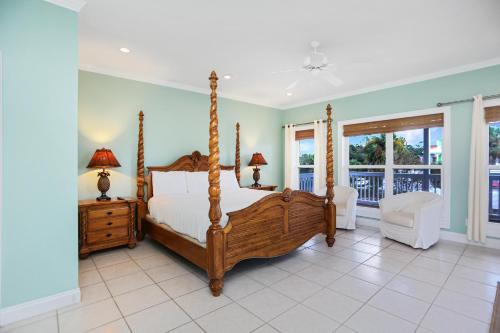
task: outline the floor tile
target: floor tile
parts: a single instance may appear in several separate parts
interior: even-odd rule
[[[433,305],[428,312],[422,321],[421,326],[429,329],[436,333],[447,333],[451,332],[456,333],[487,333],[489,330],[489,325],[485,323],[463,316],[455,312],[447,310],[439,306]]]
[[[161,266],[146,270],[146,273],[157,283],[176,277],[189,273],[189,271],[181,265],[177,263],[172,263],[172,264]]]
[[[356,313],[347,321],[345,325],[360,333],[372,333],[376,332],[385,333],[399,333],[414,332],[416,325],[385,312],[369,306],[365,306]]]
[[[305,269],[298,272],[295,274],[307,280],[311,281],[320,285],[325,286],[330,285],[334,281],[342,276],[342,273],[336,271],[332,269],[328,269],[314,264]]]
[[[479,299],[443,289],[436,299],[434,303],[435,304],[474,319],[489,323],[491,319],[493,304]]]
[[[387,247],[390,249],[396,250],[417,255],[421,253],[423,251],[420,249],[415,249],[408,245],[396,242]]]
[[[344,322],[346,320],[364,304],[351,298],[330,290],[329,289],[325,289],[320,292],[307,299],[303,304],[328,317],[340,323]]]
[[[248,272],[247,275],[261,283],[266,285],[270,285],[287,277],[291,274],[285,271],[269,265],[267,266],[262,266]]]
[[[192,320],[172,301],[163,303],[134,314],[125,318],[128,324],[134,333],[163,333],[187,323]]]
[[[303,300],[322,289],[320,285],[314,283],[306,280],[300,277],[294,276],[290,276],[272,285],[271,288],[299,302],[303,301]]]
[[[224,283],[223,294],[234,300],[240,299],[248,295],[266,287],[262,284],[247,276],[243,274],[239,274],[225,279]]]
[[[371,299],[368,304],[372,306],[409,321],[418,324],[423,318],[427,310],[430,306],[430,304],[388,289],[384,288]]]
[[[33,332],[40,333],[58,333],[58,324],[56,316],[51,316],[41,320],[33,322],[29,324],[10,328],[6,327],[2,328],[1,331],[3,333],[35,333]]]
[[[59,313],[63,313],[95,302],[100,301],[107,299],[111,297],[110,293],[104,282],[99,282],[101,283],[94,284],[84,287],[80,288],[81,295],[81,299],[80,303],[71,305],[58,310]]]
[[[118,320],[91,330],[86,332],[89,333],[129,333],[131,332],[126,323],[124,319],[119,319],[121,320]]]
[[[164,290],[171,298],[176,298],[186,294],[206,287],[207,283],[198,278],[195,274],[188,273],[162,282],[158,284],[160,288]]]
[[[143,258],[154,255],[163,254],[167,253],[169,251],[158,244],[156,244],[151,240],[144,240],[146,241],[139,242],[135,249],[126,249],[126,253],[135,260],[138,259]]]
[[[171,331],[168,332],[170,333],[204,333],[204,331],[194,322],[192,321]]]
[[[72,333],[83,332],[103,325],[119,319],[122,317],[112,298],[104,301],[91,304],[59,315],[59,328],[61,333]]]
[[[79,273],[79,285],[80,287],[84,287],[101,282],[102,282],[102,278],[97,270],[90,270],[92,271],[88,271],[81,273]]]
[[[119,308],[124,317],[134,313],[141,311],[149,307],[168,301],[170,298],[156,285],[151,285],[146,287],[129,292],[115,297],[114,299]]]
[[[389,258],[385,257],[378,256],[374,256],[369,259],[362,264],[366,265],[380,269],[385,271],[393,273],[397,273],[401,271],[407,264],[407,263]]]
[[[130,260],[122,263],[116,264],[111,266],[107,266],[99,269],[99,271],[103,279],[106,280],[114,279],[120,277],[134,273],[135,273],[141,270],[139,266]]]
[[[288,256],[285,256],[281,257],[276,261],[271,264],[276,267],[286,271],[290,273],[294,273],[299,271],[311,265],[311,263],[302,259],[299,258],[301,257],[296,256],[292,257]]]
[[[97,268],[100,268],[117,264],[129,261],[131,259],[123,249],[119,249],[117,250],[110,251],[98,253],[93,255],[92,258]]]
[[[88,258],[79,260],[79,272],[82,273],[90,270],[94,270],[97,268],[94,263],[92,259],[90,257]]]
[[[174,262],[169,256],[162,254],[158,254],[156,255],[148,256],[143,258],[135,259],[136,263],[143,269],[146,270],[165,265],[170,264]]]
[[[346,231],[346,232],[337,236],[336,238],[347,239],[352,240],[356,242],[360,241],[368,237],[367,235],[363,235],[358,233],[356,233],[353,231]]]
[[[345,249],[355,243],[354,241],[344,239],[340,241],[344,241],[344,243],[346,243],[350,244],[348,246],[347,244],[343,246],[338,243],[343,243],[341,242],[337,242],[338,238],[337,239],[335,243],[332,247],[330,247],[325,243],[319,243],[312,246],[309,248],[315,251],[320,252],[327,255],[332,255]]]
[[[345,248],[349,247],[353,245],[359,241],[350,238],[350,236],[344,237],[343,237],[346,233],[340,235],[335,237],[335,241],[334,246],[341,247],[345,247]]]
[[[488,285],[454,276],[450,276],[444,286],[445,289],[450,290],[470,296],[480,298],[491,303],[493,303],[495,299],[496,292],[496,288]]]
[[[391,240],[386,238],[380,237],[376,237],[372,236],[362,240],[361,241],[360,243],[364,243],[373,245],[378,246],[384,248],[394,243],[395,242]]]
[[[257,329],[258,330],[253,331],[253,333],[280,333],[277,330],[268,325],[264,325]]]
[[[342,326],[338,328],[333,332],[338,333],[356,333],[355,331],[346,326]]]
[[[216,297],[213,296],[208,288],[204,288],[199,290],[198,290],[180,297],[176,299],[176,303],[184,309],[191,317],[195,319],[200,317],[212,311],[231,303],[231,300],[227,297],[223,295]]]
[[[490,272],[496,274],[500,274],[500,262],[494,262],[490,261],[482,260],[479,258],[462,256],[459,260],[458,263],[460,265],[484,271]]]
[[[359,263],[361,263],[367,260],[373,256],[373,254],[354,250],[352,249],[345,249],[345,250],[335,253],[334,255],[345,259]]]
[[[500,280],[500,275],[467,267],[459,265],[457,265],[453,271],[451,275],[463,278],[482,283],[495,287]]]
[[[372,254],[376,254],[382,250],[383,249],[382,247],[371,244],[360,242],[357,243],[350,247],[355,250]]]
[[[348,275],[345,275],[331,284],[329,287],[331,289],[338,292],[362,302],[365,302],[377,292],[380,288],[380,286],[371,283],[352,277]]]
[[[445,282],[449,274],[437,272],[438,271],[429,270],[425,268],[418,266],[413,265],[409,264],[404,270],[400,272],[400,275],[408,277],[424,282],[432,284],[438,286],[442,286]]]
[[[416,253],[410,253],[399,251],[390,248],[390,247],[384,249],[378,253],[377,252],[377,256],[381,256],[382,257],[400,261],[407,263],[409,263],[417,257],[419,255]]]
[[[248,311],[236,303],[232,303],[206,315],[196,320],[199,325],[208,333],[225,333],[242,332],[240,333],[250,332],[264,324],[264,322]]]
[[[455,265],[447,262],[429,258],[425,257],[419,256],[410,264],[413,265],[425,268],[434,271],[447,274],[451,273]]]
[[[388,272],[380,270],[376,268],[364,265],[360,265],[348,274],[350,275],[366,281],[372,283],[382,286],[386,284],[395,274]]]
[[[294,306],[296,302],[289,298],[284,296],[269,288],[265,288],[238,301],[238,303],[261,319],[267,322],[282,313]]]
[[[430,303],[432,303],[439,292],[440,288],[434,285],[420,281],[409,278],[404,276],[398,275],[386,285],[386,288],[397,291],[401,293],[421,300]]]
[[[270,324],[281,332],[297,333],[310,332],[321,333],[323,332],[330,333],[340,325],[333,320],[314,311],[300,304],[295,307],[282,314],[270,322]]]
[[[349,272],[359,265],[359,263],[339,257],[331,256],[327,258],[326,258],[316,264],[328,269],[332,269],[341,273],[345,273]]]
[[[144,272],[138,272],[133,274],[107,281],[106,282],[108,288],[113,296],[115,296],[144,287],[150,285],[154,283]]]
[[[421,256],[443,261],[448,262],[454,264],[459,260],[460,256],[459,254],[451,253],[449,252],[431,248],[423,252],[422,252]]]
[[[311,249],[305,249],[301,251],[300,251],[297,256],[302,259],[309,262],[314,263],[316,263],[328,257],[328,254],[322,253],[322,252]]]

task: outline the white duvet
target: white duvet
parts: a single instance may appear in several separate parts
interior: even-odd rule
[[[206,233],[211,223],[208,217],[209,205],[208,194],[176,194],[156,196],[152,197],[148,202],[149,213],[153,217],[160,223],[168,224],[173,229],[178,232],[196,239],[202,243],[206,243]],[[222,216],[220,224],[223,227],[227,224],[228,220],[226,213],[239,210],[247,207],[272,192],[241,188],[236,191],[221,193],[221,205]]]

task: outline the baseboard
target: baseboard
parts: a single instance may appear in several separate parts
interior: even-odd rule
[[[80,302],[80,287],[72,290],[67,291],[53,295],[37,299],[16,305],[0,309],[0,326],[4,326],[14,322],[35,316],[70,305],[75,304]]]

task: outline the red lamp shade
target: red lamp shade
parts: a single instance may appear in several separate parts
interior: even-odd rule
[[[98,168],[103,169],[115,167],[119,167],[121,166],[114,155],[110,149],[107,149],[103,148],[101,149],[97,149],[91,159],[87,167],[88,168]]]
[[[254,153],[248,165],[251,166],[267,165],[267,163],[262,154],[260,153]]]

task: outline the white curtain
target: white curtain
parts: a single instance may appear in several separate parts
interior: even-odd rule
[[[326,183],[326,124],[321,120],[315,120],[314,123],[314,179],[313,183],[314,189],[314,193],[321,195],[325,195]]]
[[[293,124],[285,125],[285,186],[294,190],[298,188],[298,171],[296,149],[295,132],[295,128]]]
[[[486,228],[488,220],[488,162],[488,127],[485,122],[482,95],[474,96],[472,120],[470,155],[469,176],[467,234],[469,240],[485,242],[486,238]]]

